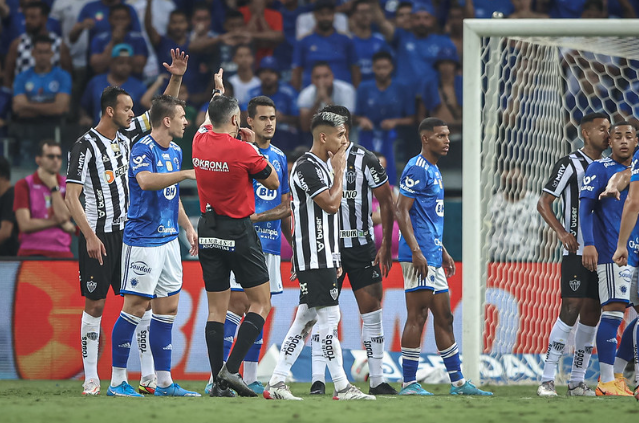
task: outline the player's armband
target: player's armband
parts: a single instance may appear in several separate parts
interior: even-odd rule
[[[263,180],[269,177],[269,176],[272,172],[272,168],[271,166],[267,164],[267,166],[261,171],[255,174],[250,174],[250,176],[254,179],[259,180]]]

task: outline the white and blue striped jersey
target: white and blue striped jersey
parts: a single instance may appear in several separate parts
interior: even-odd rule
[[[148,134],[133,146],[129,165],[129,178],[130,206],[128,212],[128,220],[125,227],[123,240],[125,244],[133,246],[154,246],[166,244],[176,238],[179,232],[178,223],[179,201],[179,185],[175,184],[158,191],[149,191],[142,190],[136,178],[137,174],[144,171],[155,173],[167,173],[176,172],[181,169],[182,157],[182,150],[178,145],[172,142],[168,148],[162,147]]]
[[[410,159],[403,172],[400,181],[400,193],[404,196],[415,199],[409,213],[415,236],[422,253],[430,266],[441,267],[442,263],[442,245],[444,217],[444,192],[441,174],[437,166],[430,163],[421,154]],[[412,253],[404,238],[400,235],[398,258],[399,262],[412,262]]]
[[[288,169],[286,156],[280,149],[272,145],[265,149],[259,149],[260,153],[267,157],[277,174],[280,181],[279,187],[275,190],[270,190],[254,179],[253,184],[255,195],[255,213],[260,213],[272,209],[281,203],[281,195],[289,193]],[[255,229],[261,241],[263,252],[276,255],[280,255],[281,251],[281,220],[263,222],[254,222]]]

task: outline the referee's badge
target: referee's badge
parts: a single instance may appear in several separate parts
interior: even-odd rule
[[[569,281],[569,285],[572,290],[576,292],[580,286],[581,282],[577,279],[574,279]]]
[[[346,178],[348,183],[354,183],[356,178],[356,176],[355,172],[351,171],[348,171],[346,174]]]
[[[335,300],[338,298],[338,290],[337,288],[333,288],[330,290],[330,294],[334,301]]]

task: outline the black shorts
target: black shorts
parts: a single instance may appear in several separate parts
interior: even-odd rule
[[[237,219],[217,215],[215,227],[208,225],[205,218],[201,217],[198,225],[199,247],[199,259],[202,269],[206,292],[220,292],[230,289],[230,271],[234,272],[237,282],[244,288],[251,288],[269,282],[269,276],[260,240],[252,223],[249,218]]]
[[[585,268],[582,263],[582,256],[573,254],[563,256],[561,267],[561,294],[562,298],[590,298],[599,301],[598,282],[597,272],[592,272]]]
[[[297,272],[297,275],[300,286],[300,304],[306,304],[309,308],[318,307],[334,306],[339,304],[339,291],[337,281],[337,269],[333,268],[315,269]]]
[[[338,285],[340,292],[345,278],[347,274],[353,292],[367,286],[382,282],[381,270],[379,264],[373,264],[376,256],[375,244],[368,244],[368,245],[349,248],[343,248],[340,250],[343,273],[338,280]]]
[[[123,241],[123,230],[106,233],[98,233],[96,234],[105,246],[106,252],[106,256],[102,256],[103,262],[102,266],[97,259],[90,258],[86,249],[86,239],[81,233],[79,237],[79,269],[81,294],[85,297],[91,300],[100,300],[106,298],[110,287],[112,287],[114,294],[119,295],[121,283],[121,260]]]

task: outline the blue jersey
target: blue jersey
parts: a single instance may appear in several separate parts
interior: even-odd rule
[[[335,79],[341,80],[352,84],[351,66],[356,64],[357,58],[354,47],[353,41],[346,35],[334,31],[331,35],[325,37],[313,32],[308,35],[297,42],[295,46],[292,64],[292,68],[299,67],[303,67],[302,88],[311,84],[311,73],[314,63],[320,61],[325,61],[329,64]]]
[[[147,171],[154,173],[171,173],[181,170],[182,152],[180,147],[172,141],[168,148],[162,147],[148,134],[132,146],[128,173],[129,179],[130,203],[128,211],[128,220],[125,227],[123,240],[127,245],[144,247],[163,245],[177,238],[179,232],[178,223],[179,201],[179,185],[176,184],[157,191],[142,190],[135,176],[140,172]]]
[[[255,213],[260,213],[272,209],[281,204],[281,195],[289,193],[288,171],[286,155],[278,148],[272,145],[265,149],[259,149],[262,154],[266,156],[276,172],[281,182],[277,190],[270,190],[254,179],[253,184],[255,195]],[[263,252],[276,255],[280,255],[281,249],[281,220],[276,220],[265,222],[258,222],[254,223],[255,229],[261,240]]]
[[[111,33],[111,27],[108,21],[110,6],[106,5],[100,0],[87,3],[81,10],[76,21],[81,22],[88,18],[94,19],[94,26],[89,31],[89,42],[90,44],[95,36],[102,33]],[[141,32],[141,25],[137,13],[133,7],[123,2],[121,3],[126,4],[130,11],[131,19],[131,31]]]
[[[635,267],[639,267],[639,220],[629,238],[628,247],[628,265]],[[639,149],[636,149],[633,157],[631,169],[631,176],[630,183],[639,181]]]
[[[604,191],[609,180],[614,174],[628,168],[609,157],[595,161],[589,165],[585,173],[580,193],[580,200],[585,199],[596,201],[593,211],[592,226],[592,234],[598,255],[598,264],[613,263],[612,257],[616,249],[623,206],[628,193],[627,189],[621,192],[619,201],[614,198],[607,198],[599,200],[599,194]],[[585,235],[587,230],[583,227],[585,222],[582,218],[582,230]],[[584,239],[586,246],[588,240]]]
[[[437,34],[431,34],[423,38],[418,38],[411,32],[406,31],[400,28],[396,28],[393,41],[393,46],[396,50],[396,79],[409,86],[417,88],[421,86],[421,82],[436,76],[436,72],[433,66],[440,52],[445,49],[452,49],[456,54],[457,50],[456,47],[448,36]]]
[[[374,54],[380,51],[384,51],[391,52],[391,48],[386,42],[383,36],[378,33],[373,33],[370,38],[364,39],[354,36],[352,38],[357,58],[357,63],[360,68],[361,74],[361,81],[374,80],[374,74],[372,68],[372,58]]]
[[[133,55],[139,55],[148,56],[148,51],[145,39],[141,33],[128,31],[125,35],[124,39],[122,42],[130,45],[133,50]],[[90,54],[102,54],[107,46],[111,41],[111,32],[106,32],[101,34],[96,35],[91,42],[90,49]]]
[[[58,67],[54,67],[50,72],[43,74],[36,73],[33,67],[17,75],[14,81],[13,92],[14,96],[22,94],[26,95],[29,101],[41,103],[54,102],[55,98],[58,93],[71,94],[71,90],[72,82],[69,73]]]
[[[421,154],[410,159],[403,172],[400,181],[400,193],[405,196],[414,199],[413,205],[409,212],[414,234],[422,253],[430,266],[441,267],[442,263],[442,247],[444,216],[444,192],[441,174],[437,166],[430,163]],[[399,262],[412,262],[412,253],[404,238],[400,234],[398,257]]]

